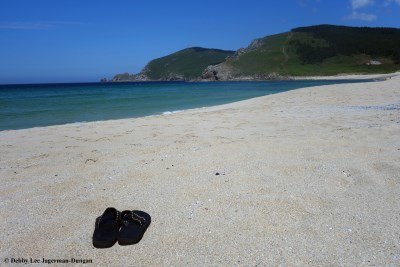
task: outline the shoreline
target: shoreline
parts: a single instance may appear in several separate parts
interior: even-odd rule
[[[127,262],[150,266],[171,265],[326,265],[352,266],[357,265],[400,265],[399,211],[400,207],[400,140],[400,92],[398,87],[400,76],[378,82],[327,85],[303,88],[211,107],[192,109],[177,113],[136,118],[41,127],[0,132],[0,176],[2,180],[0,188],[0,228],[2,233],[0,257],[51,258],[67,259],[72,258],[92,259],[96,265],[123,265]],[[146,211],[152,216],[152,222],[140,243],[132,246],[118,246],[102,250],[92,248],[91,239],[95,220],[109,205],[121,209],[136,209]]]
[[[268,80],[256,79],[237,79],[221,81],[201,80],[178,80],[174,81],[162,80],[136,80],[114,81],[110,80],[106,82],[99,81],[85,82],[82,81],[78,82],[61,82],[53,83],[49,82],[41,83],[32,83],[10,84],[0,84],[0,86],[18,86],[41,85],[53,85],[82,84],[110,84],[117,83],[144,82],[142,83],[150,82],[148,83],[157,82],[170,82],[174,83],[187,82],[208,82],[212,83],[217,82],[240,82],[253,81],[257,82],[278,81],[303,80],[342,80],[347,79],[351,80],[360,79],[376,79],[394,77],[400,75],[400,71],[384,74],[344,74],[321,76],[288,76],[288,79],[272,79]]]
[[[400,70],[392,73],[376,74],[358,74],[354,73],[320,76],[282,76],[278,78],[274,79],[257,79],[252,77],[244,78],[237,78],[226,80],[212,80],[204,79],[182,80],[126,80],[101,82],[102,83],[118,83],[141,82],[199,82],[203,82],[207,83],[208,82],[212,83],[219,82],[264,82],[273,81],[310,80],[344,80],[349,79],[347,80],[368,79],[385,79],[394,77],[400,75]]]
[[[275,93],[262,96],[259,96],[243,100],[228,103],[194,108],[190,108],[181,110],[167,110],[157,114],[148,115],[136,117],[131,117],[116,119],[112,119],[89,121],[79,121],[62,124],[51,125],[43,126],[38,126],[26,128],[16,129],[10,129],[0,130],[0,135],[2,132],[15,131],[20,131],[39,128],[53,127],[67,125],[83,125],[87,123],[106,122],[124,120],[128,120],[149,117],[170,115],[176,113],[187,112],[199,110],[204,110],[210,108],[238,103],[239,102],[246,101],[272,95],[284,93],[289,91]],[[369,80],[376,79],[375,82],[384,80],[390,76],[375,75],[371,76],[372,75],[365,76],[353,75],[349,77],[345,76],[334,76],[338,78],[336,80],[364,80],[362,79]],[[297,90],[302,90],[300,89],[315,87],[319,85],[312,86],[299,88],[288,90],[290,91]],[[302,79],[305,80],[323,80],[325,79],[313,79],[317,77],[308,77],[308,79]],[[391,75],[390,78],[395,77],[400,75],[400,71]],[[326,80],[335,80],[333,75]],[[252,81],[247,81],[231,81],[234,82],[250,82]],[[267,81],[253,81],[256,82],[269,82]],[[302,81],[300,80],[291,80],[294,81]],[[230,81],[221,81],[224,82],[232,82]]]
[[[296,80],[309,80],[307,79],[314,80],[327,80],[331,79],[342,80],[350,79],[348,80],[355,79],[371,79],[384,80],[390,78],[396,77],[400,75],[400,71],[397,71],[397,72],[385,74],[344,74],[325,76],[310,76],[298,77],[300,76],[292,77]]]

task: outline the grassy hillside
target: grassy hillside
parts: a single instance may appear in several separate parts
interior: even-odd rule
[[[151,79],[157,80],[160,79],[167,79],[173,76],[181,76],[186,79],[192,79],[200,76],[203,70],[209,65],[214,65],[222,62],[229,56],[233,55],[234,51],[230,51],[215,49],[209,49],[197,47],[193,47],[176,52],[167,56],[150,61],[147,65],[142,73]]]
[[[332,75],[344,73],[387,73],[400,70],[400,29],[394,28],[375,28],[326,25],[296,28],[291,31],[254,40],[247,48],[242,48],[235,52],[216,49],[210,49],[195,47],[184,49],[170,55],[150,61],[140,74],[117,74],[112,81],[169,80],[187,80],[200,78],[208,80],[225,80],[246,78],[265,79],[273,79],[283,76]]]
[[[236,75],[250,75],[275,72],[284,75],[328,75],[342,73],[383,73],[392,72],[400,69],[400,29],[386,28],[363,28],[327,25],[297,28],[285,33],[268,36],[259,40],[262,44],[254,49],[247,49],[248,51],[238,56],[228,59],[224,64],[232,68]],[[368,65],[371,60],[379,61],[381,65]]]
[[[245,75],[258,73],[271,72],[279,72],[281,69],[281,65],[285,60],[285,56],[282,50],[282,45],[286,42],[289,32],[280,34],[268,36],[258,40],[263,44],[255,49],[250,49],[244,53],[236,57],[228,59],[227,63],[232,65],[240,73]]]

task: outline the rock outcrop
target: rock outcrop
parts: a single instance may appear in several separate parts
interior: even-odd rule
[[[201,77],[201,80],[206,81],[248,81],[255,80],[253,81],[272,80],[287,80],[292,79],[288,76],[279,74],[275,72],[267,73],[258,73],[249,75],[241,74],[237,72],[222,62],[221,64],[208,66],[204,71]]]
[[[278,79],[282,77],[275,73],[264,73],[260,74],[244,75],[234,68],[230,62],[237,60],[240,56],[252,51],[256,50],[261,47],[264,43],[263,39],[256,39],[251,42],[249,46],[245,48],[241,48],[236,51],[233,56],[228,57],[226,61],[216,65],[211,65],[206,68],[203,72],[201,76],[201,80],[212,81],[218,81],[241,80],[267,80]]]
[[[132,74],[126,73],[122,74],[118,74],[113,77],[111,81],[114,82],[120,82],[137,81],[150,81],[150,79],[143,73],[141,72],[137,74]]]
[[[201,76],[202,81],[203,80],[212,81],[224,81],[231,80],[234,76],[234,72],[232,68],[228,66],[224,63],[220,63],[220,64],[208,66],[203,72]]]

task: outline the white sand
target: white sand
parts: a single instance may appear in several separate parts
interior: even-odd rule
[[[394,72],[396,73],[382,74],[342,74],[327,76],[298,76],[292,77],[293,79],[298,80],[335,80],[356,79],[372,79],[383,80],[390,79],[393,77],[399,76],[400,72]]]
[[[296,90],[216,107],[193,110],[168,115],[0,132],[0,234],[0,258],[47,258],[54,259],[75,258],[92,259],[94,265],[125,266],[191,266],[216,265],[271,266],[275,265],[348,266],[367,266],[400,265],[400,77],[380,82],[324,86]],[[91,241],[95,220],[109,205],[121,209],[141,209],[151,214],[153,221],[141,242],[137,245],[122,247],[117,244],[110,249],[93,249]]]

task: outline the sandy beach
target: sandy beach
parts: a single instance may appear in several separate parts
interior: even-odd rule
[[[383,80],[390,79],[399,75],[400,75],[400,72],[394,72],[396,73],[380,74],[343,74],[323,76],[296,76],[292,77],[292,79],[297,80],[338,80],[359,79],[370,79]]]
[[[165,115],[110,121],[74,124],[0,132],[0,233],[0,258],[2,262],[12,259],[91,259],[95,266],[305,266],[400,266],[400,75],[384,81],[311,87],[224,105]],[[152,215],[152,223],[139,244],[131,246],[114,246],[108,249],[96,249],[91,245],[95,219],[110,205],[119,209],[140,209]]]

